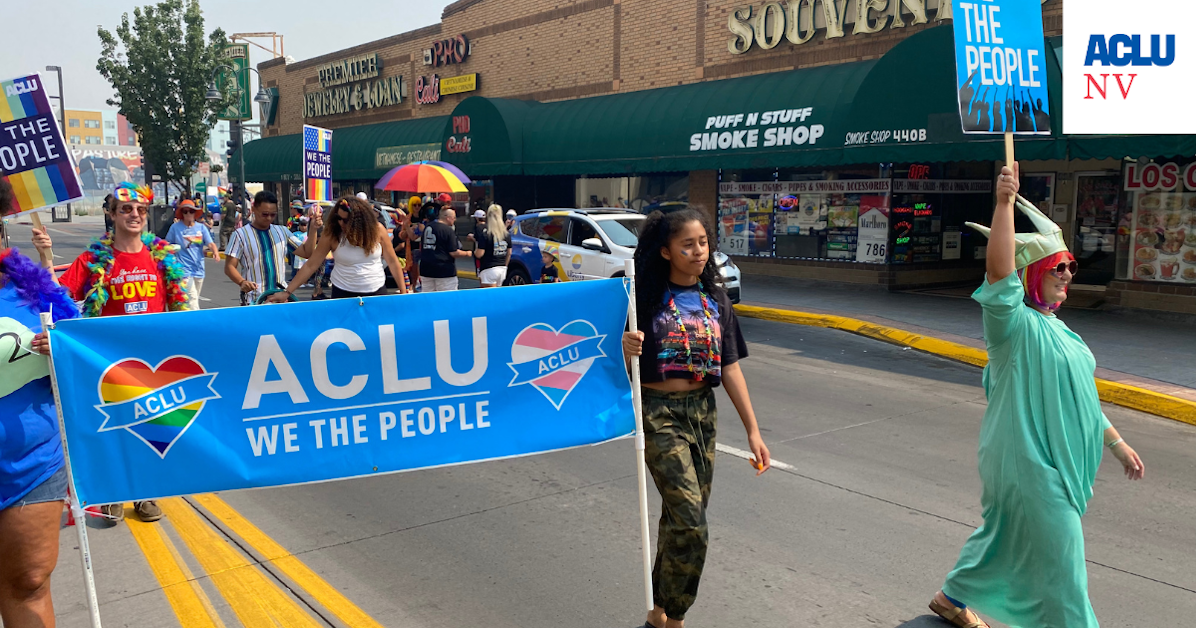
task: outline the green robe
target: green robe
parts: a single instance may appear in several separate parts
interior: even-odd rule
[[[1016,273],[998,282],[981,286],[972,297],[983,306],[983,324],[989,359],[983,378],[988,404],[981,427],[978,458],[983,490],[981,498],[983,523],[969,538],[943,588],[945,594],[1014,628],[1094,628],[1098,625],[1088,597],[1081,516],[1085,513],[1103,451],[1103,431],[1111,425],[1102,412],[1094,380],[1095,360],[1085,343],[1057,317],[1043,314],[1023,304],[1024,290]]]

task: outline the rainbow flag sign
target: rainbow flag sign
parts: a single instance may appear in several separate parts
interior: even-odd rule
[[[52,112],[41,75],[33,74],[0,82],[0,175],[10,183],[15,193],[16,207],[0,208],[0,214],[21,213],[75,201],[83,198],[82,185],[73,162],[70,149],[65,143],[59,126]]]
[[[331,176],[332,167],[331,150],[332,130],[325,129],[305,124],[303,130],[304,155],[303,159],[306,200],[331,204],[332,199]]]

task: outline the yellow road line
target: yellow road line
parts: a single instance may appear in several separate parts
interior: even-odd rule
[[[145,523],[130,517],[125,519],[132,535],[139,546],[182,627],[187,628],[225,628],[207,596],[193,576],[171,541],[161,530],[159,523]],[[129,505],[125,508],[131,510],[133,506]]]
[[[987,365],[987,351],[952,342],[842,316],[818,314],[740,304],[735,306],[737,313],[745,317],[795,324],[836,329],[912,348],[971,365],[982,367]],[[1196,425],[1196,402],[1117,382],[1096,378],[1096,387],[1102,401],[1186,423]]]
[[[279,544],[263,532],[215,494],[200,494],[192,497],[264,558],[274,564],[289,578],[323,606],[352,628],[383,628],[381,625]]]
[[[288,628],[322,628],[322,623],[318,622],[302,607],[273,581],[230,546],[229,542],[202,520],[191,506],[178,497],[158,501],[164,513],[235,613],[245,628],[271,627]]]

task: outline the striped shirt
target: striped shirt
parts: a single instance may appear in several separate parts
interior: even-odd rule
[[[274,289],[285,289],[286,285],[285,271],[287,267],[286,256],[288,252],[301,246],[304,242],[281,225],[271,225],[269,231],[259,230],[250,225],[236,230],[232,235],[226,249],[226,255],[237,258],[243,278],[258,285],[258,289],[247,293],[247,297],[252,304],[264,291]]]

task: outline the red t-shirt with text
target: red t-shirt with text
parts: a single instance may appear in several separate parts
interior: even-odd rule
[[[131,314],[166,312],[165,283],[148,247],[144,247],[137,253],[113,251],[114,259],[111,271],[106,278],[109,298],[101,310],[101,316],[109,316]],[[92,272],[86,266],[85,257],[81,255],[59,279],[59,283],[71,293],[73,300],[82,301]]]

